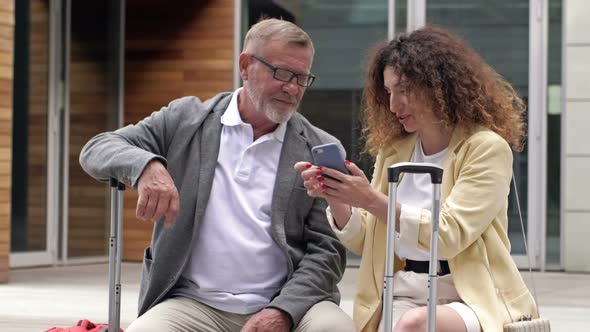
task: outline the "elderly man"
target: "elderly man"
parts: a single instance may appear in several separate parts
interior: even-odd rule
[[[93,177],[102,180],[114,177],[137,189],[139,196],[136,212],[138,218],[155,222],[151,246],[146,249],[139,303],[139,317],[128,327],[128,332],[167,331],[355,331],[353,322],[339,307],[338,283],[345,268],[345,251],[326,221],[324,200],[307,197],[302,181],[293,168],[296,161],[311,159],[310,147],[338,140],[312,125],[296,111],[305,91],[316,78],[310,73],[314,52],[312,41],[306,33],[294,24],[282,20],[268,19],[255,24],[247,33],[238,66],[244,87],[230,93],[222,93],[204,102],[195,97],[180,98],[138,123],[112,132],[100,134],[87,143],[80,156],[82,167]]]

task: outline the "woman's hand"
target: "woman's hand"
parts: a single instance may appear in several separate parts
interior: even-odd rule
[[[325,199],[329,206],[336,225],[339,229],[343,229],[346,225],[352,213],[351,206],[325,194],[323,182],[322,169],[318,166],[313,165],[308,162],[297,162],[294,167],[296,171],[300,172],[308,195],[311,197],[317,197]],[[333,170],[335,172],[342,174],[340,172]]]
[[[332,169],[321,167],[320,178],[317,180],[322,183],[323,194],[327,200],[331,200],[366,210],[381,220],[387,220],[387,196],[373,188],[362,170],[352,162],[346,161],[345,165],[352,175],[344,174]]]
[[[318,167],[313,165],[308,162],[298,162],[293,166],[296,171],[301,173],[301,176],[304,182],[304,186],[307,190],[307,194],[311,197],[315,197],[326,198],[323,192],[322,183],[318,180]],[[319,173],[321,176],[321,171]]]
[[[354,163],[346,160],[345,165],[351,174],[345,174],[333,169],[324,167],[317,167],[318,171],[318,181],[321,182],[323,194],[326,197],[352,206],[366,209],[375,198],[376,192],[371,186],[369,181],[361,169],[357,167]]]
[[[377,193],[371,186],[364,173],[353,163],[346,161],[346,167],[351,173],[351,175],[344,174],[336,170],[330,168],[313,165],[307,162],[297,162],[294,167],[296,171],[300,172],[309,196],[324,198],[330,202],[341,203],[356,207],[367,208],[374,200]]]
[[[295,164],[295,170],[301,173],[308,195],[312,197],[320,197],[325,199],[330,206],[332,214],[338,227],[342,229],[351,217],[351,206],[365,209],[383,222],[387,222],[388,199],[387,195],[376,190],[371,186],[363,171],[352,162],[346,161],[345,165],[352,175],[344,174],[336,170],[325,167],[316,166],[306,162],[299,162]],[[401,205],[397,202],[396,207],[396,230],[399,231],[399,222],[401,209]]]
[[[332,214],[339,228],[342,229],[350,218],[351,214],[351,207],[357,207],[362,208],[373,214],[378,218],[382,220],[387,220],[387,196],[384,194],[372,188],[367,178],[361,169],[353,163],[346,160],[345,165],[352,175],[344,174],[336,170],[324,167],[316,166],[306,162],[300,162],[295,165],[295,169],[301,173],[304,181],[304,185],[308,193],[312,197],[320,197],[326,199],[331,209]]]

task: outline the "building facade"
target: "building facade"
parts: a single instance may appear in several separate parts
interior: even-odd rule
[[[587,34],[590,5],[584,0],[367,0],[363,1],[229,0],[189,1],[136,0],[95,2],[63,0],[0,0],[0,207],[0,280],[8,281],[10,269],[17,267],[106,261],[109,232],[109,188],[84,174],[77,161],[82,145],[95,134],[138,121],[180,96],[195,95],[204,100],[220,91],[231,91],[240,85],[236,61],[246,29],[263,15],[291,20],[304,28],[314,40],[316,51],[313,71],[319,78],[307,92],[300,111],[315,124],[340,138],[350,158],[370,172],[371,161],[360,154],[359,114],[365,62],[372,45],[381,40],[428,23],[443,25],[465,38],[485,59],[514,85],[528,104],[528,139],[525,151],[514,155],[514,171],[518,193],[510,193],[509,228],[513,255],[520,267],[573,271],[590,271],[590,255],[585,255],[584,244],[590,233],[590,206],[586,204],[590,179],[584,172],[590,168],[590,149],[583,143],[589,134],[590,107],[590,38]],[[124,260],[139,260],[150,239],[152,225],[134,219],[137,194],[129,189],[125,195]],[[531,260],[527,260],[518,210],[519,201]]]

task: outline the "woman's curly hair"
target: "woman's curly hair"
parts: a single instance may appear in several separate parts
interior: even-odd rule
[[[525,129],[523,118],[526,106],[511,85],[482,59],[478,54],[461,39],[444,29],[436,26],[427,26],[407,34],[402,34],[391,41],[377,46],[370,60],[363,94],[364,106],[362,114],[363,128],[363,136],[366,142],[365,151],[375,157],[381,148],[389,146],[401,137],[408,135],[394,115],[390,112],[389,97],[385,90],[383,73],[385,68],[389,66],[398,74],[411,95],[429,98],[435,115],[444,126],[452,128],[462,126],[468,133],[481,126],[488,128],[500,135],[517,151],[522,151]]]

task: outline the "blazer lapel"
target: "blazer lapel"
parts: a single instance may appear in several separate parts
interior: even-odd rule
[[[383,165],[384,168],[387,168],[391,166],[396,163],[402,162],[406,162],[410,161],[416,142],[417,136],[413,134],[406,137],[402,138],[397,146],[393,150],[385,159]],[[384,177],[380,183],[381,187],[383,193],[388,194],[388,185],[387,172],[385,171],[382,173]],[[400,177],[400,183],[403,178],[404,174],[402,173]]]
[[[202,125],[202,129],[200,141],[200,159],[199,180],[197,186],[199,194],[197,196],[195,206],[195,222],[197,223],[203,218],[209,199],[215,173],[216,166],[219,153],[221,133],[223,127],[220,119],[231,99],[231,95],[216,105],[210,115],[205,118]],[[193,232],[196,236],[199,227],[195,227]]]
[[[446,199],[455,183],[455,167],[457,156],[457,152],[460,148],[462,144],[465,140],[465,131],[460,127],[458,127],[453,130],[453,133],[450,141],[446,156],[443,162],[444,173],[443,174],[443,180],[441,188],[441,204]]]
[[[398,144],[391,148],[382,152],[385,156],[382,164],[375,166],[384,168],[382,171],[376,171],[375,174],[381,174],[381,178],[375,180],[375,185],[379,185],[379,190],[387,195],[389,194],[389,185],[386,168],[396,163],[409,161],[413,152],[416,140],[416,135],[410,135],[401,139]],[[385,262],[386,250],[386,236],[382,236],[387,233],[387,228],[383,223],[375,218],[375,229],[373,241],[373,274],[375,277],[375,284],[381,298],[383,294],[383,278],[385,270],[385,264],[376,262]],[[395,271],[402,267],[401,261],[396,256],[394,265]],[[403,178],[403,173],[400,178],[400,182]]]
[[[285,227],[284,222],[287,208],[290,196],[297,179],[298,174],[293,167],[296,162],[304,160],[309,160],[310,154],[308,145],[302,134],[302,130],[298,119],[295,115],[288,123],[282,148],[273,193],[271,213],[272,227],[274,232],[281,244],[286,244]]]

